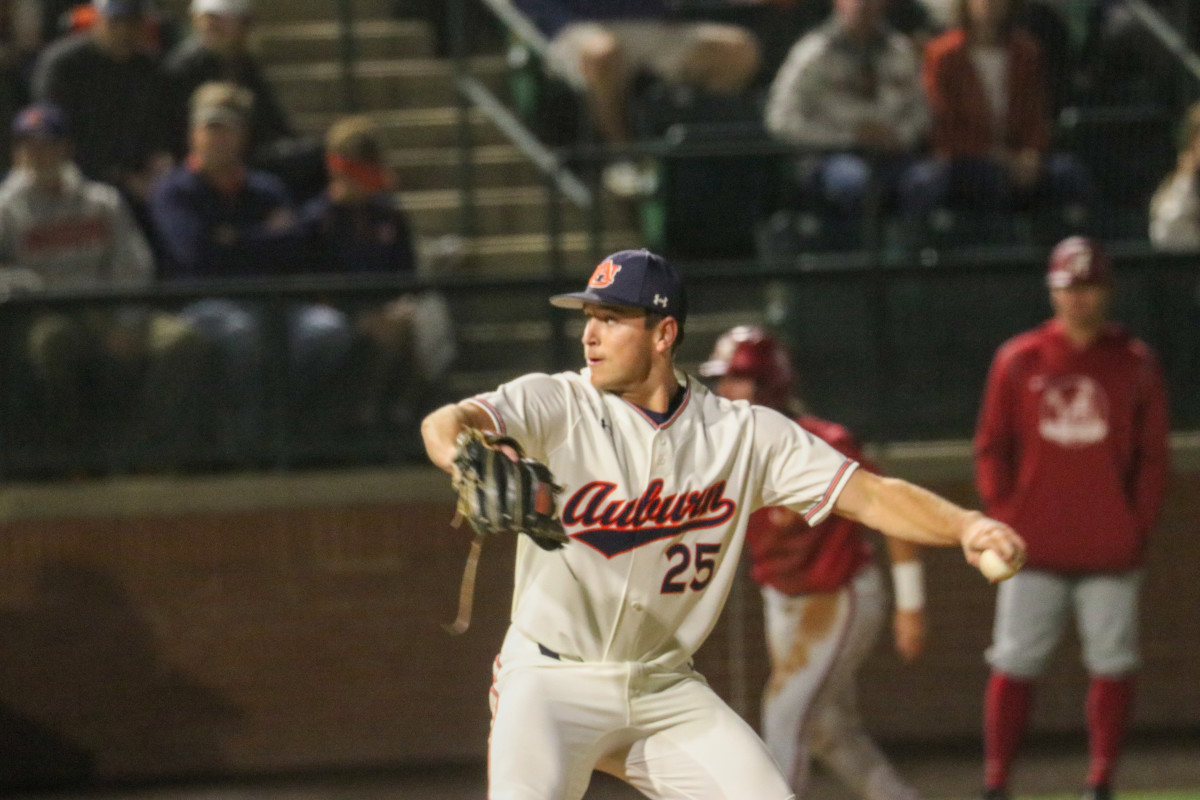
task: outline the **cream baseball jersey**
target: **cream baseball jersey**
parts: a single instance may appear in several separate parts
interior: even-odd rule
[[[545,462],[564,489],[559,498],[560,517],[573,542],[561,550],[546,552],[519,536],[511,623],[526,637],[567,657],[592,662],[640,661],[669,669],[686,664],[714,627],[734,578],[750,513],[763,505],[784,505],[804,515],[814,525],[825,518],[857,465],[776,411],[720,398],[683,373],[676,374],[686,393],[673,415],[660,425],[637,406],[591,386],[586,369],[576,373],[530,374],[471,399],[489,414],[497,430],[519,440],[529,455]]]

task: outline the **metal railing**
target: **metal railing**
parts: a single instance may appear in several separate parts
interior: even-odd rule
[[[1161,14],[1143,0],[1124,0],[1126,6],[1134,17],[1149,31],[1168,53],[1172,55],[1193,82],[1193,90],[1200,86],[1200,56],[1190,48],[1186,38]],[[1182,23],[1187,24],[1188,4],[1184,3],[1181,8],[1183,18]]]
[[[83,465],[102,472],[138,469],[104,448],[53,452],[41,443],[27,413],[37,383],[20,381],[24,325],[37,313],[54,310],[76,315],[91,309],[131,305],[171,311],[202,297],[230,297],[260,308],[268,325],[265,390],[257,418],[262,426],[247,449],[224,461],[204,448],[186,453],[177,468],[202,471],[240,468],[286,470],[333,464],[401,463],[421,457],[415,423],[429,407],[492,387],[526,372],[577,368],[579,320],[545,302],[548,295],[573,288],[575,283],[552,278],[483,281],[467,278],[420,280],[381,276],[358,279],[319,277],[63,294],[15,295],[0,305],[4,382],[0,389],[0,472],[7,477],[64,475]],[[945,260],[934,266],[834,258],[797,265],[766,266],[750,262],[685,264],[692,310],[688,336],[679,355],[680,366],[691,371],[705,357],[721,328],[741,321],[770,323],[795,350],[803,394],[814,409],[845,422],[870,443],[965,438],[971,433],[983,380],[994,349],[1006,338],[1045,319],[1044,254],[1013,255],[1004,259]],[[462,346],[449,374],[424,394],[403,426],[335,427],[315,432],[295,427],[297,417],[308,413],[285,388],[290,385],[286,313],[293,305],[316,300],[345,310],[421,292],[436,292],[446,300]],[[1114,315],[1158,350],[1169,382],[1174,430],[1200,430],[1200,257],[1129,251],[1116,251],[1118,290]],[[203,396],[206,413],[225,414],[212,386]],[[549,308],[559,317],[556,325],[542,315]]]
[[[346,113],[356,113],[362,110],[358,99],[357,80],[358,51],[353,0],[337,0],[338,40],[341,92],[343,106],[342,110]]]

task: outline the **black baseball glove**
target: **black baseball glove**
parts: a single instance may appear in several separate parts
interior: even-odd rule
[[[454,484],[458,494],[457,514],[467,520],[478,534],[526,533],[544,550],[557,550],[569,542],[557,514],[556,498],[563,488],[555,483],[549,469],[544,464],[525,456],[520,444],[513,438],[467,428],[458,436],[454,464],[456,472]],[[508,445],[519,457],[515,462],[501,448]]]

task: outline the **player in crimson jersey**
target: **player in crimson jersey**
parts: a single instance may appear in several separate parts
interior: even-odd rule
[[[886,618],[888,604],[883,579],[862,525],[836,515],[810,528],[801,516],[783,507],[760,508],[750,518],[746,540],[752,561],[751,577],[762,587],[767,640],[772,669],[761,708],[764,740],[799,798],[806,795],[811,757],[815,757],[865,800],[909,800],[920,795],[900,778],[861,725],[856,705],[855,674],[873,647]],[[853,435],[844,427],[806,413],[794,392],[792,362],[785,348],[765,330],[754,326],[737,326],[719,337],[709,360],[699,367],[702,376],[719,378],[715,393],[733,400],[747,400],[779,411],[865,468],[878,472],[864,457]],[[920,654],[925,634],[923,578],[916,545],[887,537],[896,594],[894,629],[896,648],[906,661]]]
[[[1017,527],[1028,542],[1026,569],[998,587],[993,642],[986,655],[992,670],[985,696],[985,798],[1006,799],[1009,771],[1028,721],[1034,680],[1042,673],[1070,612],[1077,618],[1085,666],[1090,676],[1086,707],[1090,762],[1085,798],[1107,800],[1133,700],[1133,677],[1138,667],[1137,608],[1145,546],[1161,505],[1168,472],[1168,412],[1163,377],[1152,349],[1107,318],[1113,276],[1107,255],[1092,239],[1073,237],[1060,242],[1051,253],[1047,278],[1054,315],[1051,320],[1006,342],[998,349],[989,375],[975,439],[977,486],[990,514]]]

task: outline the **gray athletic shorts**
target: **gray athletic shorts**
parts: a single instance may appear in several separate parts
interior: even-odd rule
[[[646,70],[671,83],[681,82],[687,54],[704,42],[745,36],[741,28],[715,23],[682,23],[653,20],[631,20],[626,21],[584,22],[570,24],[561,30],[550,43],[548,59],[550,69],[573,87],[582,91],[585,86],[581,65],[581,54],[586,43],[596,35],[609,33],[617,40],[631,71]]]
[[[998,586],[992,645],[986,652],[986,661],[994,669],[1017,678],[1034,678],[1042,674],[1061,636],[1067,616],[1073,611],[1082,647],[1083,664],[1090,675],[1117,678],[1134,672],[1140,665],[1138,649],[1138,599],[1144,572],[1140,570],[1122,573],[1066,575],[1027,568]]]

